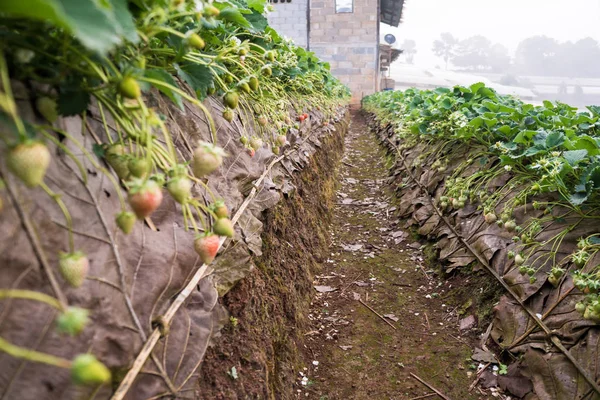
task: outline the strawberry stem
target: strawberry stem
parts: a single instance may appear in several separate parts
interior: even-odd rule
[[[0,107],[4,109],[4,111],[11,115],[19,134],[20,140],[25,140],[27,137],[24,125],[17,112],[17,109],[12,92],[8,70],[3,52],[0,52],[0,78],[6,94],[0,98]]]
[[[0,337],[0,350],[16,358],[23,359],[30,361],[37,362],[54,366],[67,369],[70,369],[72,364],[71,361],[48,354],[18,346],[11,343]]]
[[[40,185],[45,192],[55,201],[61,210],[65,218],[68,229],[69,248],[69,252],[72,253],[74,252],[74,237],[72,227],[72,219],[70,214],[66,206],[62,200],[59,194],[54,193],[43,181]]]
[[[47,304],[50,306],[62,311],[63,308],[59,300],[53,297],[40,292],[27,290],[17,289],[0,289],[0,299],[4,299],[8,298],[15,299],[25,299],[42,302]]]

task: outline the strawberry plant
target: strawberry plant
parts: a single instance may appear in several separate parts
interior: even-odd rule
[[[218,129],[204,101],[209,96],[222,102],[224,108],[216,113],[236,127],[255,116],[258,130],[239,132],[250,156],[265,144],[276,152],[286,143],[286,133],[295,128],[292,122],[301,111],[319,107],[323,120],[330,121],[349,96],[349,91],[329,73],[329,65],[322,62],[312,53],[283,38],[267,25],[265,0],[246,1],[127,0],[79,1],[76,8],[61,1],[41,0],[0,3],[0,33],[4,40],[0,53],[0,117],[3,127],[0,137],[0,157],[13,177],[32,189],[31,196],[49,196],[60,210],[68,233],[68,246],[59,257],[57,268],[67,283],[77,289],[83,284],[90,266],[85,253],[75,250],[73,220],[59,193],[47,186],[43,180],[55,157],[63,163],[67,157],[77,168],[85,185],[89,174],[102,174],[115,188],[120,204],[111,220],[125,234],[131,233],[138,219],[150,218],[161,203],[166,192],[179,204],[185,230],[194,229],[195,249],[204,263],[212,263],[219,247],[219,236],[233,237],[234,230],[225,204],[217,202],[207,183],[208,177],[223,166],[225,154],[219,145]],[[199,144],[187,160],[175,150],[174,140],[163,118],[148,99],[159,95],[181,110],[191,107],[201,111],[210,129],[210,138]],[[81,355],[71,361],[21,348],[0,339],[0,349],[16,357],[71,369],[73,381],[79,384],[102,384],[110,381],[110,371],[91,354]],[[92,152],[60,126],[58,118],[77,116],[84,122],[93,119],[98,120],[103,132],[91,132],[98,142]],[[93,310],[57,307],[62,312],[56,324],[60,331],[73,335],[82,331]],[[31,93],[38,121],[23,121],[12,92],[14,82],[22,83]],[[194,185],[205,189],[208,199],[194,197]],[[299,116],[304,120],[309,116],[304,113]]]
[[[596,139],[600,132],[600,107],[590,106],[584,111],[565,104],[544,101],[542,105],[534,106],[509,96],[501,96],[480,82],[468,87],[440,88],[433,90],[409,90],[377,93],[364,99],[363,107],[373,114],[382,126],[391,126],[402,141],[400,149],[410,148],[417,143],[427,143],[427,151],[415,157],[412,166],[417,168],[432,155],[436,159],[430,167],[444,174],[447,168],[446,159],[450,148],[470,155],[452,170],[444,182],[444,193],[437,201],[438,209],[448,213],[471,204],[480,209],[487,224],[496,224],[512,237],[518,249],[507,254],[513,266],[532,285],[542,276],[554,287],[558,287],[571,269],[575,286],[587,296],[576,308],[586,318],[600,323],[600,299],[597,292],[600,287],[600,267],[590,263],[600,248],[600,239],[594,234],[580,239],[577,251],[559,258],[559,248],[567,234],[577,227],[577,223],[567,225],[547,240],[538,239],[546,227],[557,222],[564,222],[570,214],[581,221],[598,218],[597,211],[600,204],[600,142]],[[514,210],[525,205],[542,212],[539,216],[529,217],[518,226]],[[498,179],[506,181],[500,189],[492,189],[491,183]],[[549,266],[547,274],[539,273],[544,266]],[[554,208],[562,210],[559,215]]]

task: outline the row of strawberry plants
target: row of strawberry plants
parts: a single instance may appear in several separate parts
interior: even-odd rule
[[[287,136],[308,118],[307,111],[318,109],[323,116],[321,123],[326,125],[348,98],[350,92],[329,73],[329,66],[311,53],[280,37],[268,24],[264,15],[268,7],[265,0],[198,1],[172,0],[25,0],[0,4],[0,85],[0,120],[5,128],[0,134],[0,148],[9,171],[25,185],[51,197],[62,211],[69,230],[69,242],[61,256],[57,268],[67,283],[76,288],[82,286],[90,267],[85,250],[75,247],[70,213],[58,194],[51,190],[43,180],[53,158],[46,144],[51,141],[77,165],[83,182],[89,174],[62,138],[74,144],[94,167],[110,179],[120,197],[121,209],[114,218],[124,235],[130,233],[136,221],[149,217],[162,203],[164,188],[181,207],[185,229],[196,233],[195,248],[203,263],[213,262],[219,245],[219,236],[233,237],[234,232],[226,205],[211,193],[205,178],[220,167],[226,154],[220,147],[212,116],[203,102],[210,95],[224,102],[223,119],[240,127],[249,122],[253,123],[255,135],[248,137],[244,127],[239,138],[251,156],[267,144],[275,155],[287,144]],[[190,161],[178,156],[164,117],[150,106],[143,94],[155,89],[184,111],[186,102],[203,111],[210,127],[212,142],[199,142]],[[110,380],[110,372],[91,354],[81,355],[72,362],[19,347],[0,339],[0,349],[12,355],[71,369],[75,383],[100,384]],[[21,298],[45,302],[61,311],[57,324],[59,331],[73,335],[80,333],[88,321],[89,311],[73,306],[68,307],[51,297],[24,290],[0,290],[0,298]],[[84,120],[96,109],[105,131],[106,143],[87,149],[56,123],[60,116],[80,116]],[[25,84],[43,123],[22,119],[12,89],[17,81]],[[192,196],[194,184],[209,193],[210,201]],[[102,166],[104,161],[114,172]],[[128,192],[122,196],[121,186]]]
[[[546,102],[539,106],[527,104],[513,97],[500,95],[480,82],[468,87],[440,88],[433,90],[410,90],[378,93],[364,99],[363,107],[375,115],[382,125],[390,124],[402,141],[400,148],[406,149],[423,142],[432,144],[430,152],[425,152],[414,159],[413,166],[417,166],[435,151],[437,158],[431,166],[440,173],[451,174],[444,182],[445,192],[436,199],[439,208],[447,212],[460,209],[469,203],[474,204],[483,214],[487,224],[496,224],[511,233],[518,250],[507,252],[513,266],[534,285],[539,277],[539,272],[550,263],[551,267],[546,280],[555,287],[567,278],[566,272],[571,268],[573,284],[586,295],[575,307],[587,319],[600,323],[600,268],[592,262],[600,247],[600,237],[596,232],[580,238],[575,251],[565,257],[557,257],[564,237],[576,227],[565,223],[564,229],[549,239],[540,239],[540,234],[549,223],[563,222],[568,215],[576,215],[580,220],[600,218],[598,214],[600,179],[600,138],[600,107],[592,106],[583,111],[565,104]],[[448,154],[453,147],[466,146],[471,149],[468,158],[452,171],[448,171]],[[544,213],[538,218],[529,218],[520,225],[515,220],[514,209],[527,204]],[[491,183],[507,176],[506,182],[500,190],[493,190]],[[465,170],[476,171],[465,177]],[[551,251],[538,252],[548,247]]]

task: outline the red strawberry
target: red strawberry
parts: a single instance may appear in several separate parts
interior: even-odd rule
[[[137,184],[129,191],[129,202],[138,219],[143,219],[151,214],[155,210],[156,210],[161,203],[163,198],[162,190],[156,182],[152,180],[148,180],[148,181]]]
[[[255,150],[252,148],[247,148],[246,150],[248,154],[250,157],[254,157],[255,153]]]
[[[116,218],[116,223],[117,225],[123,233],[128,234],[132,231],[134,226],[137,219],[135,214],[127,211],[123,211],[118,214]]]
[[[72,253],[61,253],[59,260],[59,270],[64,279],[73,287],[80,287],[84,281],[89,269],[89,262],[85,254],[79,251]]]
[[[185,176],[181,176],[170,179],[167,185],[167,189],[173,198],[180,204],[184,204],[188,201],[191,196],[191,190],[193,183],[190,179]]]
[[[71,378],[76,384],[83,385],[98,385],[110,381],[111,377],[111,372],[105,365],[96,359],[96,357],[91,354],[80,354],[73,360],[71,368]]]
[[[218,236],[211,233],[204,236],[197,237],[194,242],[194,246],[195,250],[204,264],[210,264],[214,259],[217,253],[219,246],[219,242],[220,240]]]
[[[287,143],[287,139],[285,135],[278,135],[276,139],[276,144],[280,145],[278,146],[283,146]]]
[[[221,200],[217,200],[213,206],[213,208],[215,213],[218,218],[226,218],[228,215],[228,209],[224,202]]]
[[[234,236],[234,230],[232,222],[227,218],[219,218],[214,222],[213,229],[214,233],[220,236],[230,237],[230,238]]]
[[[193,172],[196,177],[201,178],[211,173],[220,167],[222,163],[222,158],[225,154],[221,148],[210,143],[204,142],[200,142],[198,147],[194,150],[193,157],[191,164]]]
[[[49,150],[43,143],[35,141],[26,141],[12,148],[8,153],[6,160],[8,169],[20,179],[29,187],[34,187],[39,185],[43,180],[51,160],[51,156]]]
[[[304,121],[305,118],[303,114],[301,116],[300,114],[297,118],[297,120],[301,122]]]
[[[309,115],[306,113],[303,114],[305,120],[309,118]]]

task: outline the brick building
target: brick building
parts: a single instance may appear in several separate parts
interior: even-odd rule
[[[380,22],[394,26],[398,26],[405,0],[271,0],[275,10],[268,17],[270,24],[283,35],[294,40],[296,44],[315,52],[322,59],[330,63],[332,73],[352,90],[354,103],[359,103],[361,98],[380,89],[380,75],[379,26]]]

